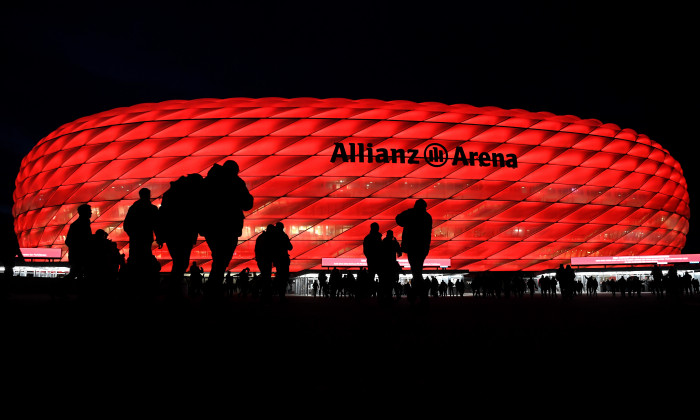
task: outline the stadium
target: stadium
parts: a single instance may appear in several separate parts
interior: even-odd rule
[[[685,243],[690,217],[687,187],[680,165],[660,144],[633,130],[597,120],[516,109],[399,101],[299,98],[236,98],[222,99],[177,100],[112,109],[65,124],[41,139],[23,160],[15,185],[13,215],[21,248],[58,248],[61,261],[67,261],[66,233],[81,203],[89,203],[93,208],[92,229],[104,229],[127,257],[130,249],[122,226],[128,207],[137,200],[139,188],[150,188],[156,206],[172,181],[191,172],[205,175],[212,165],[234,158],[256,203],[246,214],[244,230],[229,268],[236,273],[247,266],[256,271],[253,249],[256,236],[269,224],[282,221],[293,245],[290,270],[295,273],[315,272],[330,266],[362,266],[362,241],[373,221],[401,239],[401,229],[393,219],[420,198],[425,199],[433,219],[432,242],[427,264],[455,272],[515,271],[540,273],[584,257],[630,257],[680,254]],[[191,258],[208,271],[212,260],[209,249],[200,236]],[[168,250],[153,248],[164,272],[172,267]]]

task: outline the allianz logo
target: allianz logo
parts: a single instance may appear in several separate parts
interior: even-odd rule
[[[342,143],[336,142],[329,162],[340,160],[343,162],[420,164],[422,160],[434,167],[442,166],[450,162],[452,166],[461,165],[486,167],[490,166],[499,167],[517,168],[518,164],[516,154],[510,154],[466,151],[460,146],[455,147],[451,157],[444,145],[437,143],[432,143],[425,147],[422,154],[419,149],[384,148],[374,148],[372,143]]]

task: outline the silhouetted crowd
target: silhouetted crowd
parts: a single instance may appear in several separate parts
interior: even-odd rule
[[[384,304],[403,298],[409,298],[414,295],[412,289],[412,282],[399,282],[400,275],[390,278],[390,285],[382,284],[381,280],[373,279],[368,269],[362,266],[356,274],[349,271],[343,273],[336,267],[331,270],[327,270],[319,273],[318,279],[313,281],[311,294],[315,297],[364,299],[369,298],[380,298]],[[452,280],[439,280],[434,276],[429,276],[423,280],[429,297],[465,296],[466,284],[462,279]],[[399,266],[398,273],[403,272]]]
[[[103,229],[91,230],[92,208],[86,203],[78,207],[78,217],[70,226],[65,239],[70,267],[70,275],[56,282],[51,292],[54,297],[76,291],[81,297],[131,295],[151,297],[164,290],[171,296],[249,296],[266,301],[277,295],[283,301],[290,287],[290,252],[293,246],[282,222],[270,224],[256,237],[254,250],[258,273],[252,273],[248,266],[235,276],[228,269],[244,225],[244,212],[253,208],[253,198],[240,176],[238,164],[232,159],[211,168],[205,177],[199,174],[188,174],[173,181],[163,195],[160,207],[153,205],[149,188],[139,189],[139,199],[129,208],[122,227],[129,238],[128,261]],[[417,199],[412,208],[399,212],[394,221],[403,229],[400,243],[391,229],[381,234],[378,222],[372,222],[363,242],[363,252],[367,263],[356,274],[351,271],[342,272],[337,268],[320,272],[311,286],[313,296],[333,298],[376,298],[380,304],[386,305],[405,297],[411,302],[427,303],[429,298],[461,296],[471,292],[474,297],[534,296],[537,290],[545,297],[573,298],[578,295],[596,296],[599,290],[623,297],[640,296],[645,289],[660,297],[700,294],[700,283],[687,272],[681,277],[672,266],[664,276],[658,264],[652,268],[651,281],[642,281],[637,275],[599,282],[592,276],[585,276],[585,284],[578,278],[570,265],[560,265],[554,274],[526,279],[523,274],[488,272],[472,274],[469,280],[439,280],[434,276],[423,277],[424,263],[430,249],[432,222],[425,200]],[[2,258],[7,273],[22,256],[10,222],[3,223],[4,235],[15,239],[3,241]],[[212,262],[208,278],[196,261],[190,265],[191,252],[201,234],[211,251]],[[161,266],[153,252],[154,241],[159,248],[166,246],[172,260],[172,268],[165,281],[161,282]],[[407,256],[412,280],[400,282],[403,269],[397,258]]]
[[[693,278],[687,271],[683,276],[679,276],[676,267],[670,267],[664,276],[660,267],[656,265],[652,268],[651,275],[651,280],[647,282],[642,281],[638,276],[621,277],[615,280],[611,279],[603,281],[601,284],[602,291],[609,292],[614,296],[618,295],[622,297],[640,296],[643,290],[646,289],[657,297],[670,296],[688,296],[700,294],[700,283],[697,278]]]
[[[474,277],[469,286],[473,296],[478,297],[507,297],[514,296],[523,297],[527,292],[529,287],[528,282],[520,275],[514,275],[507,273],[484,273]]]
[[[277,294],[280,298],[284,299],[290,279],[290,275],[289,271],[290,261],[289,251],[294,249],[288,236],[284,231],[284,226],[282,222],[277,222],[275,225],[269,224],[264,232],[257,236],[255,247],[255,257],[260,273],[260,277],[255,279],[256,293],[259,287],[260,297],[264,300],[269,300],[273,294]],[[276,273],[273,279],[272,275],[272,267],[275,267]]]
[[[432,284],[423,278],[423,266],[430,248],[432,225],[432,218],[427,211],[427,203],[422,199],[417,199],[413,208],[406,210],[397,215],[395,221],[403,230],[401,243],[394,237],[392,229],[387,231],[382,239],[378,223],[374,222],[370,224],[370,231],[363,240],[363,252],[366,258],[368,281],[373,282],[376,274],[378,281],[376,294],[380,304],[390,304],[397,288],[401,267],[396,258],[406,254],[412,275],[412,280],[408,287],[402,287],[411,304],[419,300],[423,304],[427,303]],[[368,294],[362,287],[361,296]],[[360,281],[361,285],[366,283],[365,279]]]
[[[253,198],[239,174],[239,167],[235,161],[229,160],[220,165],[216,163],[204,177],[199,174],[187,174],[170,183],[170,187],[163,195],[160,208],[152,204],[150,190],[146,188],[139,189],[139,199],[128,209],[123,226],[129,240],[129,256],[127,261],[103,230],[92,233],[90,224],[91,208],[87,203],[78,207],[78,219],[70,225],[65,242],[68,247],[70,274],[56,291],[57,296],[73,289],[83,296],[103,295],[115,285],[118,278],[124,292],[153,296],[159,291],[161,266],[151,250],[155,241],[159,248],[166,246],[173,262],[165,289],[169,295],[181,296],[186,288],[188,296],[230,296],[235,292],[268,300],[273,296],[285,297],[290,283],[290,252],[293,248],[282,222],[268,225],[257,237],[255,243],[255,260],[260,274],[252,276],[248,267],[235,278],[227,271],[243,229],[245,212],[253,207]],[[371,231],[364,240],[364,251],[367,258],[367,269],[360,272],[357,280],[350,274],[341,277],[337,270],[330,273],[326,286],[322,280],[321,293],[330,296],[377,296],[382,303],[389,303],[394,296],[406,296],[412,301],[427,302],[428,296],[454,290],[453,286],[435,285],[435,280],[423,279],[423,265],[430,247],[432,223],[425,200],[419,198],[413,207],[402,212],[396,218],[396,223],[404,229],[401,244],[389,229],[383,239],[377,223],[372,223]],[[211,269],[206,280],[202,267],[190,262],[191,252],[201,234],[211,250]],[[413,279],[410,285],[401,285],[398,280],[401,269],[396,257],[407,255]],[[375,275],[379,280],[374,288]]]
[[[152,297],[161,290],[160,265],[152,250],[155,241],[160,249],[165,245],[172,259],[172,268],[164,288],[169,295],[182,295],[186,274],[189,266],[189,282],[187,286],[193,294],[203,293],[213,297],[224,296],[224,274],[232,258],[243,228],[244,212],[253,207],[253,198],[239,174],[239,167],[235,161],[229,160],[221,164],[215,164],[204,177],[199,174],[188,174],[170,183],[170,188],[164,193],[160,208],[152,204],[150,190],[146,188],[139,189],[139,198],[129,209],[125,217],[123,227],[129,238],[129,255],[128,260],[119,252],[115,243],[107,238],[107,234],[104,230],[91,231],[90,219],[92,211],[88,203],[78,206],[78,218],[70,226],[65,240],[68,250],[70,273],[63,282],[58,282],[54,295],[62,295],[75,290],[80,296],[111,295],[122,293]],[[210,273],[205,283],[202,269],[194,262],[190,267],[190,255],[199,235],[203,236],[211,252],[212,262]]]

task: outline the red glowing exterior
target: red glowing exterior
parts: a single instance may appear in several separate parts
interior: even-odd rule
[[[245,228],[230,268],[237,271],[247,266],[256,271],[253,252],[255,238],[268,224],[282,220],[293,244],[291,270],[320,269],[322,257],[362,258],[362,241],[372,222],[378,222],[382,233],[391,228],[399,239],[403,230],[393,222],[396,215],[423,197],[434,220],[430,258],[450,258],[453,270],[544,270],[567,264],[573,256],[657,255],[679,253],[685,244],[689,217],[687,185],[679,164],[659,144],[631,130],[593,120],[541,112],[402,101],[295,98],[233,98],[151,103],[110,110],[65,124],[41,140],[24,159],[16,181],[14,212],[16,229],[21,247],[61,247],[66,261],[65,236],[81,202],[93,206],[93,230],[104,228],[127,256],[129,241],[121,225],[140,188],[150,187],[156,205],[172,180],[194,171],[205,175],[213,164],[235,158],[256,204],[246,215]],[[371,144],[374,149],[419,149],[418,164],[330,161],[337,143]],[[435,142],[451,155],[460,147],[467,151],[509,154],[517,157],[517,168],[457,164],[429,165],[422,151]],[[208,270],[211,252],[201,237],[191,256]],[[166,248],[153,250],[167,272],[171,266]]]

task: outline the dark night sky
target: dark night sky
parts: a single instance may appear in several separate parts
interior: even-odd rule
[[[409,7],[408,2],[382,2],[354,3],[254,2],[257,6],[229,2],[226,8],[193,1],[188,6],[115,3],[84,7],[5,6],[1,16],[2,108],[0,115],[0,209],[9,211],[19,161],[39,139],[66,122],[112,108],[173,99],[248,97],[337,97],[440,102],[515,108],[597,119],[645,134],[663,145],[681,164],[690,187],[691,213],[696,214],[698,167],[695,157],[698,84],[694,77],[697,34],[690,12],[663,7],[658,2],[613,6],[591,2],[459,2],[421,2]],[[700,232],[691,218],[691,231],[684,253],[700,252]]]

